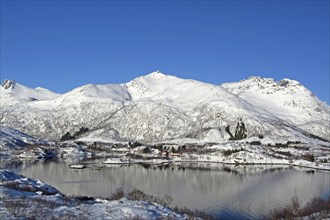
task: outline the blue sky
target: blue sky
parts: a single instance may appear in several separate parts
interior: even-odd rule
[[[157,1],[17,1],[1,0],[1,80],[12,79],[30,87],[42,86],[61,93],[88,83],[122,83],[155,70],[185,78],[190,78],[214,84],[239,80],[255,75],[279,79],[288,78],[298,80],[318,96],[321,100],[329,102],[329,1]]]

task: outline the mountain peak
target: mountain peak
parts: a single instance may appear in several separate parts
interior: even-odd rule
[[[12,80],[6,80],[8,79],[4,80],[3,84],[2,82],[2,87],[5,89],[14,88],[15,84],[16,86],[16,81]]]
[[[300,83],[298,81],[289,79],[287,78],[285,78],[277,82],[277,84],[283,87],[287,87],[289,85],[300,85]]]
[[[147,77],[154,78],[158,78],[158,79],[166,77],[168,75],[166,75],[162,73],[158,70],[155,71],[150,73],[144,76]]]
[[[13,80],[4,80],[4,81],[1,86],[1,94],[3,91],[3,99],[6,95],[9,98],[7,99],[13,101],[24,100],[30,101],[43,100],[49,100],[58,97],[60,94],[55,93],[47,89],[41,88],[40,87],[35,89],[30,88],[19,83]]]
[[[255,92],[259,91],[260,93],[271,94],[280,94],[280,92],[282,96],[291,96],[294,94],[298,94],[302,95],[303,94],[307,96],[312,93],[308,90],[300,83],[298,81],[286,78],[282,79],[283,80],[276,81],[272,78],[266,78],[257,76],[253,76],[246,79],[242,80],[238,82],[229,83],[225,83],[220,85],[235,94],[240,94],[248,92]]]
[[[174,76],[170,75],[168,75],[163,73],[158,70],[157,70],[148,74],[140,76],[134,79],[127,83],[125,84],[131,85],[129,84],[142,83],[147,83],[151,84],[158,83],[163,83],[164,81],[171,80],[180,79]]]
[[[258,81],[273,80],[275,80],[273,78],[269,78],[257,76],[251,76],[246,79],[244,79],[241,81],[247,80]]]
[[[276,84],[283,87],[286,87],[290,85],[301,85],[298,81],[286,78],[281,79],[283,80],[276,81],[272,78],[269,78],[257,76],[252,76],[248,78],[240,81],[241,82],[249,81],[252,82],[261,83],[272,84]]]

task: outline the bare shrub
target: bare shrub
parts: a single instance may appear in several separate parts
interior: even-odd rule
[[[127,157],[134,159],[144,159],[144,157],[142,155],[130,153],[127,153],[126,156]]]
[[[126,197],[125,196],[124,192],[120,189],[117,189],[116,192],[115,192],[111,195],[110,200],[118,200],[124,198],[122,197]]]
[[[305,154],[301,157],[305,160],[313,162],[315,161],[314,155],[309,153],[307,153]]]
[[[294,213],[298,215],[300,210],[300,202],[298,197],[297,196],[296,194],[295,197],[294,195],[291,199],[291,209]]]
[[[165,206],[170,206],[168,205],[172,202],[172,198],[171,197],[167,195],[163,197],[158,197],[151,195],[149,195],[138,189],[133,189],[129,194],[128,192],[127,198],[136,201],[141,201],[141,200],[153,203],[156,203]]]
[[[329,217],[330,213],[330,198],[326,199],[323,199],[319,197],[314,198],[303,207],[302,208],[299,200],[297,196],[295,196],[291,198],[291,203],[285,207],[281,209],[273,210],[269,215],[264,218],[269,219],[296,219],[302,217],[308,217],[305,219],[320,219],[324,218]]]
[[[20,191],[31,192],[36,192],[36,189],[34,188],[30,185],[24,185],[17,182],[11,181],[10,182],[6,182],[4,185],[8,188]]]
[[[323,163],[328,163],[328,159],[324,158],[325,159],[321,159],[320,162]]]
[[[51,188],[44,187],[46,188],[34,187],[33,185],[27,184],[24,183],[24,184],[18,182],[12,181],[7,181],[8,182],[4,182],[3,186],[4,184],[5,187],[19,191],[30,192],[35,192],[40,191],[45,195],[53,195],[58,193],[59,192],[55,189],[57,191],[55,191]],[[49,190],[50,189],[52,190]]]
[[[223,151],[223,155],[226,156],[230,156],[231,154],[239,152],[245,150],[242,148],[238,149],[236,149],[230,150],[232,149],[225,150]]]

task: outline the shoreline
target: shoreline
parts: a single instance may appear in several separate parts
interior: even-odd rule
[[[196,164],[201,163],[201,164],[205,163],[226,165],[247,166],[252,166],[261,165],[270,166],[274,165],[279,166],[284,166],[295,167],[306,168],[323,171],[330,172],[330,166],[328,167],[312,165],[301,164],[284,162],[283,163],[279,162],[246,162],[242,163],[232,162],[228,162],[209,160],[185,160],[177,159],[159,162],[154,162],[147,159],[135,161],[127,162],[115,163],[117,162],[110,163],[106,163],[107,160],[113,157],[95,157],[79,158],[75,157],[65,158],[47,158],[43,159],[31,158],[21,158],[9,156],[5,156],[0,158],[0,163],[9,163],[22,162],[37,161],[44,162],[48,160],[54,161],[59,160],[65,161],[71,159],[78,162],[68,164],[69,167],[77,169],[85,169],[85,166],[80,168],[74,167],[76,166],[85,165],[89,165],[83,162],[86,160],[96,160],[107,159],[98,164],[106,165],[133,165],[137,164],[146,165],[159,165],[163,166],[168,165],[179,163],[192,163]],[[92,163],[97,164],[99,163]]]
[[[325,167],[319,167],[313,166],[301,165],[289,163],[233,163],[229,162],[213,161],[201,161],[187,160],[183,160],[181,161],[176,161],[174,162],[191,163],[211,163],[227,165],[246,165],[250,166],[257,165],[277,165],[282,166],[280,165],[286,166],[290,166],[308,168],[317,170],[328,171],[330,172],[330,166],[329,168]]]

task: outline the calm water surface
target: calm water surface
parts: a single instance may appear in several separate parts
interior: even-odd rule
[[[60,161],[36,162],[23,162],[2,166],[31,178],[37,178],[54,186],[67,195],[83,195],[97,197],[109,197],[119,189],[127,193],[136,187],[146,193],[162,197],[166,195],[172,196],[171,206],[186,207],[193,210],[203,210],[220,219],[259,219],[273,209],[283,207],[288,204],[293,196],[297,195],[303,205],[316,196],[330,197],[330,172],[319,171],[286,167],[264,166],[226,166],[219,164],[183,164],[166,167],[134,165],[126,166],[110,166],[102,165],[101,161],[84,161],[88,168],[81,170],[74,170],[69,168],[69,162]]]

